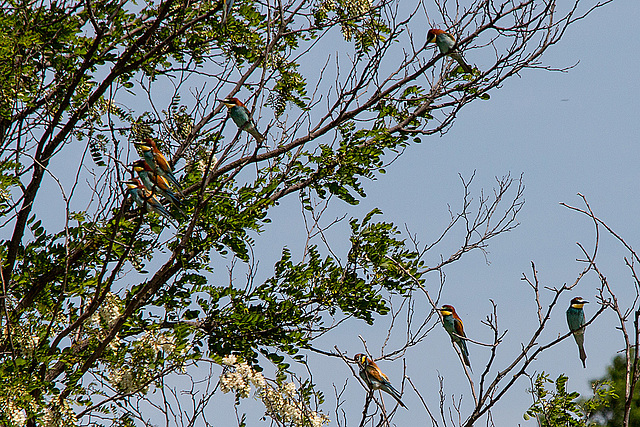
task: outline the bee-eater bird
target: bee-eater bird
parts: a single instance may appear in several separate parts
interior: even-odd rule
[[[225,25],[227,21],[229,15],[234,2],[234,0],[223,0],[223,4],[222,11],[223,9],[222,16],[222,22],[221,20],[222,25]]]
[[[373,360],[369,358],[365,355],[360,353],[355,355],[354,358],[360,369],[359,374],[362,379],[372,391],[379,389],[386,392],[395,398],[400,405],[406,409],[406,407],[401,400],[401,395],[391,384],[387,376],[383,373],[381,371]]]
[[[173,174],[173,170],[166,158],[160,151],[152,138],[146,137],[145,142],[139,143],[135,143],[142,151],[142,157],[155,173],[162,176],[178,189],[182,192],[182,187]]]
[[[453,343],[457,344],[460,348],[463,358],[465,364],[471,369],[471,365],[469,359],[469,354],[464,336],[466,337],[463,326],[463,322],[457,314],[453,306],[449,305],[444,305],[443,307],[435,309],[442,314],[443,320],[443,326],[450,336]]]
[[[182,203],[171,189],[170,189],[168,181],[162,176],[155,173],[151,167],[147,164],[145,160],[140,159],[132,164],[134,170],[138,175],[144,186],[149,190],[164,197],[171,202],[178,206]]]
[[[587,356],[584,347],[584,332],[585,318],[583,308],[584,304],[589,303],[581,297],[576,297],[571,300],[570,305],[566,312],[567,322],[570,330],[573,334],[579,350],[579,354],[584,368],[586,368],[586,360]]]
[[[218,100],[221,102],[228,108],[229,115],[241,131],[244,130],[251,134],[256,140],[258,144],[261,144],[266,138],[258,131],[247,107],[239,100],[233,97],[228,97],[223,100]]]
[[[128,191],[131,195],[136,203],[148,211],[151,211],[163,216],[164,216],[172,222],[174,221],[170,214],[158,200],[152,192],[146,189],[140,181],[136,177],[124,182],[127,185]]]
[[[427,43],[435,43],[438,47],[441,53],[445,54],[457,61],[464,71],[466,73],[472,73],[472,69],[464,60],[456,45],[455,38],[450,34],[440,29],[429,29],[427,36]]]

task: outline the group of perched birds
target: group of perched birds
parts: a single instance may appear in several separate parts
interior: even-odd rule
[[[134,201],[140,206],[172,220],[171,214],[156,196],[162,197],[169,203],[180,206],[183,195],[183,188],[173,174],[173,169],[152,138],[146,137],[143,142],[134,143],[140,150],[143,158],[131,164],[139,179],[134,177],[125,182]],[[400,392],[393,387],[388,378],[371,358],[361,352],[353,357],[359,368],[359,375],[370,390],[382,390],[394,397],[398,404],[405,408]],[[464,364],[471,368],[463,323],[452,305],[445,305],[436,309],[442,316],[443,325],[453,343],[459,347]],[[245,131],[255,138],[258,146],[266,139],[258,130],[249,110],[241,101],[233,97],[228,97],[219,101],[227,107],[229,116],[241,131]],[[580,297],[576,297],[571,300],[570,306],[566,312],[568,325],[577,343],[582,364],[586,368],[586,354],[584,348],[584,332],[585,318],[582,306],[588,302]],[[473,73],[473,69],[465,62],[453,36],[443,30],[435,28],[428,31],[426,42],[436,44],[442,54],[447,55],[455,60],[465,73]],[[223,0],[223,24],[227,21],[233,0]]]
[[[370,390],[381,390],[386,392],[396,399],[399,405],[406,409],[405,404],[401,400],[401,394],[393,387],[388,378],[380,369],[375,362],[364,354],[360,353],[354,356],[354,360],[357,364],[359,368],[359,375]],[[466,342],[467,339],[464,330],[463,323],[452,305],[445,305],[440,308],[436,308],[442,315],[443,326],[450,336],[453,343],[459,346],[462,356],[464,364],[470,368],[469,354]],[[566,312],[567,321],[569,328],[573,335],[578,346],[580,358],[584,367],[586,368],[585,361],[587,357],[584,348],[584,334],[585,318],[583,309],[584,305],[589,302],[580,297],[576,297],[571,300],[570,305]]]
[[[180,207],[183,188],[173,174],[173,169],[152,138],[147,137],[144,141],[136,144],[141,151],[142,159],[132,165],[139,178],[133,177],[125,182],[129,192],[137,204],[145,209],[163,216],[172,222],[173,218],[166,207],[156,196],[160,196],[170,203]],[[227,107],[229,116],[241,131],[245,131],[255,138],[258,147],[265,141],[266,137],[259,132],[248,108],[238,99],[234,97],[228,97],[219,101]],[[465,73],[473,73],[472,69],[464,60],[456,44],[455,38],[450,34],[440,29],[429,29],[427,36],[427,43],[436,43],[441,53],[449,56],[458,62]],[[223,0],[223,12],[222,23],[226,23],[234,0]],[[453,320],[446,327],[452,330],[458,326]],[[462,340],[460,345],[466,358],[466,344]]]
[[[160,201],[157,196],[162,197],[170,203],[180,206],[183,188],[174,175],[172,167],[166,158],[159,150],[156,143],[152,138],[146,137],[143,142],[133,143],[139,148],[142,158],[131,165],[138,178],[133,177],[125,182],[129,193],[137,204],[146,209],[163,216],[172,222],[173,218],[167,208]]]
[[[143,142],[134,143],[140,150],[143,158],[131,164],[139,179],[134,177],[125,182],[129,192],[138,205],[165,217],[170,220],[174,218],[156,196],[160,196],[170,203],[180,207],[183,188],[173,174],[173,169],[152,138],[146,137]],[[361,353],[353,357],[360,370],[359,374],[370,390],[382,390],[393,396],[402,407],[407,408],[401,400],[401,395],[391,384],[388,378],[372,359]],[[258,130],[248,108],[238,98],[228,97],[220,101],[227,107],[229,116],[241,131],[245,131],[254,137],[259,146],[266,138]],[[444,327],[449,334],[453,343],[459,346],[464,363],[470,368],[469,354],[462,321],[451,304],[436,309],[441,313]],[[427,36],[427,43],[435,43],[442,54],[448,55],[457,62],[465,73],[472,73],[473,69],[465,62],[452,35],[440,29],[429,29]],[[583,347],[585,318],[581,307],[587,302],[578,297],[573,299],[566,315],[570,329],[573,333],[579,348],[581,360],[585,366],[586,354]],[[234,0],[223,0],[223,24],[227,19]]]
[[[174,175],[172,166],[158,148],[156,143],[151,137],[145,137],[143,142],[134,143],[138,148],[142,158],[132,164],[133,172],[137,173],[139,178],[134,177],[124,182],[128,192],[136,203],[144,209],[154,212],[165,217],[170,221],[174,220],[165,205],[157,197],[162,197],[168,202],[180,207],[184,189]],[[266,139],[257,129],[249,111],[243,103],[234,97],[228,97],[220,101],[228,108],[228,114],[241,131],[246,131],[255,138],[259,145]]]

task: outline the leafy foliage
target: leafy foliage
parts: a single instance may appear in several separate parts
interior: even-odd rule
[[[113,425],[129,426],[149,421],[132,409],[153,387],[166,387],[165,378],[199,362],[221,364],[224,357],[238,357],[257,373],[269,366],[276,368],[275,388],[282,388],[285,375],[293,375],[291,360],[306,368],[304,357],[315,339],[350,319],[370,324],[391,312],[390,298],[407,296],[423,285],[426,271],[438,271],[472,249],[484,249],[487,240],[513,228],[521,203],[520,190],[501,218],[493,221],[509,183],[501,182],[492,205],[482,196],[475,221],[466,207],[443,233],[466,221],[459,250],[436,266],[427,268],[416,244],[407,244],[394,224],[374,221],[377,208],[362,218],[352,218],[342,241],[346,254],[342,259],[310,238],[301,254],[277,247],[281,259],[258,281],[254,248],[280,200],[291,193],[299,196],[306,213],[319,214],[316,203],[335,197],[353,206],[366,196],[365,182],[377,179],[390,161],[423,136],[445,131],[461,107],[476,99],[488,99],[488,93],[555,43],[571,19],[545,21],[551,8],[530,1],[514,7],[478,7],[489,15],[461,15],[462,26],[475,25],[484,32],[501,25],[511,51],[496,51],[496,64],[482,76],[443,71],[438,82],[424,78],[430,52],[420,48],[385,75],[392,47],[412,40],[398,24],[396,7],[387,1],[345,0],[289,3],[276,6],[251,0],[237,0],[223,24],[221,0],[144,2],[101,0],[94,1],[22,2],[7,0],[0,11],[0,210],[6,231],[0,244],[2,291],[0,302],[0,422],[6,425],[74,425],[76,413],[104,417]],[[142,155],[133,144],[152,137],[180,180],[179,203],[162,202],[174,220],[170,221],[137,205],[122,184],[135,175],[130,164]],[[242,97],[267,140],[261,147],[224,114],[219,98]],[[337,58],[335,71],[327,71],[328,61],[304,75],[302,61],[318,61],[315,48],[340,42],[348,50]],[[311,380],[301,380],[299,389],[305,408],[323,403]],[[271,416],[280,426],[293,420],[275,412]],[[528,17],[510,31],[511,15]],[[240,263],[246,275],[241,281],[233,269]],[[230,271],[228,282],[219,273],[226,267]],[[332,72],[336,83],[321,82]],[[537,35],[539,47],[527,49]]]
[[[592,385],[604,383],[609,384],[612,390],[616,392],[606,396],[606,405],[596,411],[592,414],[590,419],[594,421],[597,425],[601,425],[609,427],[617,426],[623,424],[625,401],[624,391],[626,387],[626,361],[624,356],[619,355],[613,358],[611,363],[607,368],[606,373],[602,378],[592,381]],[[634,388],[629,419],[629,425],[633,426],[640,424],[640,393],[637,387]]]
[[[547,390],[546,384],[554,384],[547,373],[543,372],[536,377],[532,391],[534,402],[524,415],[524,419],[536,418],[541,427],[556,427],[560,426],[585,427],[593,424],[588,423],[589,416],[595,412],[607,407],[609,398],[617,397],[609,382],[596,383],[592,384],[594,394],[592,398],[580,400],[580,395],[576,392],[567,392],[568,376],[560,375],[555,381],[555,390]]]

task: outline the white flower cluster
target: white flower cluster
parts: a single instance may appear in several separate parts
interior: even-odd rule
[[[40,337],[38,335],[37,325],[30,323],[28,320],[12,325],[10,329],[6,324],[0,333],[0,340],[8,340],[11,335],[11,341],[16,351],[22,356],[26,358],[32,358],[39,344]],[[53,328],[54,331],[59,330],[58,325],[54,323]],[[59,320],[57,317],[55,321]]]
[[[371,8],[371,0],[343,0],[343,6],[347,12],[349,16],[354,17],[363,15],[367,13]]]
[[[111,327],[121,314],[120,309],[122,302],[118,296],[110,292],[106,296],[101,306],[89,319],[90,324],[95,327],[100,327],[101,325],[105,325],[107,329]]]
[[[203,176],[206,171],[209,160],[209,158],[211,155],[211,151],[207,150],[203,156],[197,161],[196,166],[196,168]],[[211,165],[210,169],[214,168],[218,162],[217,158],[214,154],[211,160]]]
[[[6,188],[0,188],[0,200],[6,202],[10,202],[11,200],[11,195],[10,191]]]
[[[318,13],[325,16],[330,12],[335,10],[338,6],[335,0],[323,0],[317,10],[317,14]]]
[[[120,309],[122,302],[118,296],[110,292],[106,296],[99,310],[100,316],[107,326],[111,327],[115,321],[119,318],[121,314]]]
[[[260,391],[260,396],[267,409],[267,413],[281,419],[285,422],[298,426],[310,425],[313,427],[321,427],[330,421],[327,416],[305,408],[303,404],[296,399],[296,388],[294,383],[290,382],[277,389],[269,385]]]
[[[156,373],[157,366],[159,362],[158,356],[160,352],[164,352],[164,357],[177,357],[177,362],[182,365],[184,361],[180,357],[188,351],[189,347],[186,346],[178,351],[175,336],[167,332],[161,332],[154,330],[148,330],[138,340],[133,343],[131,352],[131,356],[127,363],[128,366],[112,365],[108,375],[108,381],[117,389],[123,393],[130,393],[134,392],[147,393],[149,389],[149,384]]]
[[[18,404],[15,397],[25,397],[27,394],[26,390],[20,388],[10,390],[14,396],[14,398],[5,396],[0,398],[0,417],[5,417],[9,423],[8,425],[2,424],[3,427],[25,427],[27,424],[27,409],[32,413],[40,412],[41,415],[38,420],[37,425],[41,427],[75,427],[77,423],[76,415],[66,399],[60,404],[58,400],[53,401],[42,411],[38,411],[38,406],[32,401],[21,399]]]
[[[237,363],[237,358],[233,355],[223,358],[223,364],[227,366],[235,368],[232,372],[223,373],[220,378],[221,389],[224,394],[234,390],[240,397],[244,398],[248,397],[251,389],[251,383],[258,389],[264,388],[266,384],[265,380],[262,374],[253,370],[247,363]]]
[[[71,408],[67,400],[64,400],[61,405],[57,400],[49,405],[51,406],[45,409],[45,412],[41,419],[41,425],[44,427],[71,427],[77,425],[77,419],[75,413]]]
[[[223,364],[229,367],[236,368],[231,372],[223,373],[220,378],[221,390],[225,393],[232,391],[236,392],[239,397],[245,398],[249,396],[252,384],[256,389],[256,393],[265,405],[268,415],[296,426],[310,425],[314,427],[321,427],[329,422],[328,416],[306,409],[302,403],[297,400],[296,387],[293,382],[289,382],[277,388],[267,383],[263,375],[244,362],[239,363],[234,355],[223,358]]]
[[[127,393],[140,392],[146,394],[148,391],[148,384],[146,384],[148,380],[147,376],[138,372],[134,372],[130,369],[126,367],[119,369],[113,369],[108,373],[108,381],[122,393],[127,394]]]
[[[8,419],[9,423],[9,427],[21,427],[26,426],[27,417],[26,416],[26,411],[18,406],[13,400],[4,400],[0,402],[0,415],[4,415]]]
[[[372,5],[370,0],[323,0],[317,10],[320,14],[325,14],[331,11],[334,11],[339,9],[345,11],[347,16],[351,18],[359,17],[368,13],[371,9]]]
[[[110,292],[106,295],[102,304],[96,312],[89,318],[85,324],[89,333],[95,334],[101,339],[105,338],[109,329],[120,316],[122,303],[121,299],[116,295]],[[120,339],[116,336],[108,343],[108,348],[113,351],[117,350],[120,344]]]
[[[168,355],[174,352],[176,347],[174,336],[167,333],[158,333],[155,331],[146,331],[137,344],[149,348],[153,352],[154,358],[161,351]]]

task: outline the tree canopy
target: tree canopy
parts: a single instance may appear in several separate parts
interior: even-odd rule
[[[408,301],[406,311],[420,298],[422,318],[407,326],[406,344],[382,356],[398,359],[407,348],[422,345],[437,317],[438,286],[425,287],[425,277],[443,278],[444,270],[472,250],[484,251],[491,239],[514,228],[524,200],[522,180],[508,176],[498,179],[493,191],[473,197],[469,179],[462,179],[463,198],[460,210],[451,210],[451,221],[431,243],[419,244],[374,210],[361,218],[350,218],[345,257],[322,245],[319,218],[329,200],[353,206],[366,196],[362,183],[381,176],[392,159],[428,137],[447,131],[465,104],[489,101],[491,92],[525,68],[540,68],[543,53],[560,40],[568,27],[601,5],[581,2],[486,0],[405,4],[388,1],[348,0],[265,2],[242,0],[133,2],[129,0],[27,2],[3,1],[0,13],[0,207],[2,214],[1,256],[0,421],[7,425],[142,425],[160,417],[166,425],[209,425],[202,411],[216,392],[235,392],[238,400],[256,389],[266,413],[277,425],[322,425],[328,423],[322,391],[290,364],[304,365],[307,351],[350,361],[340,349],[314,347],[315,341],[351,319],[371,324],[377,316],[399,316],[390,302],[392,298]],[[263,280],[256,279],[259,254],[252,251],[277,204],[286,196],[298,197],[311,225],[303,255],[278,247],[281,256]],[[167,184],[180,201],[169,203],[156,188],[137,187],[132,162],[146,158],[148,139],[164,154],[180,185]],[[529,365],[528,351],[535,351],[535,333],[527,350],[493,380],[483,375],[472,412],[463,418],[468,426],[487,414],[514,382],[501,380],[520,362]],[[456,49],[478,64],[468,74],[441,49],[431,50],[425,39],[427,22],[453,33]],[[198,394],[193,374],[188,404],[167,385],[171,375],[191,374],[193,369],[210,370]],[[371,394],[360,423],[374,422],[368,405],[375,405],[387,426],[392,414]],[[486,322],[495,333],[494,352],[502,337],[495,312]],[[228,110],[220,100],[239,97],[247,110]],[[445,238],[457,241],[457,247],[448,253],[439,246]],[[212,271],[229,270],[228,281],[213,280]],[[162,390],[164,405],[147,396],[153,389]],[[162,173],[163,163],[157,159],[152,176]],[[253,124],[265,141],[248,132]],[[262,373],[267,366],[275,370],[273,377]],[[547,320],[539,309],[541,331]],[[180,410],[166,403],[173,398]]]

